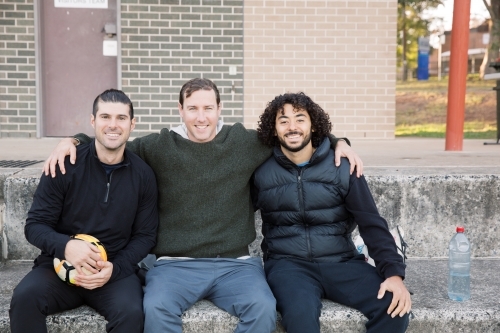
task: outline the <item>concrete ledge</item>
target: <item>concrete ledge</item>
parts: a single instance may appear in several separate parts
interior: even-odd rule
[[[493,257],[500,256],[500,229],[498,225],[500,218],[500,174],[474,174],[477,170],[473,168],[469,170],[462,168],[463,174],[448,174],[443,170],[437,174],[429,174],[428,170],[413,169],[402,172],[397,170],[379,171],[366,176],[381,215],[386,218],[391,228],[399,224],[405,232],[405,239],[409,245],[408,254],[414,257],[440,257],[447,256],[447,245],[457,225],[464,225],[471,244],[474,257]],[[16,260],[35,258],[39,251],[25,240],[23,231],[26,217],[32,202],[32,196],[38,184],[41,173],[38,169],[30,169],[11,175],[5,179],[5,211],[4,230],[8,241],[6,258]],[[252,248],[252,255],[259,255],[260,236]],[[260,232],[260,217],[257,213],[256,228]]]
[[[500,174],[492,174],[490,169],[464,168],[449,170],[442,168],[431,169],[397,168],[372,168],[366,177],[380,212],[388,221],[391,227],[399,224],[405,231],[405,239],[409,245],[408,252],[409,257],[406,284],[415,294],[412,299],[415,318],[411,320],[408,332],[500,332],[500,304],[495,291],[500,289],[500,280],[496,277],[500,269],[500,227]],[[10,259],[34,259],[40,251],[26,242],[23,231],[25,220],[41,173],[37,168],[10,174],[4,180],[5,207],[3,228],[8,241],[3,252]],[[472,300],[462,303],[456,303],[447,299],[447,259],[438,259],[447,256],[447,245],[456,225],[465,225],[472,246],[474,259],[472,263]],[[233,332],[238,320],[207,301],[200,301],[183,315],[183,332]],[[105,332],[105,320],[87,306],[47,317],[49,332]],[[0,264],[0,332],[10,332],[8,311],[12,290],[32,266],[31,262],[9,260]],[[321,322],[322,332],[363,332],[366,319],[361,313],[329,301],[324,301]],[[250,248],[252,255],[260,256],[261,232]],[[261,219],[257,213],[256,230],[260,231]],[[276,332],[284,332],[279,324]],[[417,259],[432,257],[437,259]]]
[[[0,201],[3,201],[4,199],[4,185],[6,178],[10,176],[16,172],[21,171],[18,169],[4,168],[0,168]]]
[[[33,259],[39,254],[40,250],[28,243],[25,238],[24,233],[24,227],[28,212],[32,203],[34,193],[38,185],[41,172],[39,169],[25,169],[6,178],[4,186],[5,210],[4,231],[7,241],[6,247],[7,253],[3,252],[3,257],[10,259],[26,259],[28,260]]]
[[[472,245],[472,255],[476,257],[495,257],[500,255],[500,228],[498,228],[500,220],[500,175],[496,174],[428,175],[415,174],[390,176],[386,175],[367,176],[367,180],[380,213],[388,222],[390,226],[400,225],[405,232],[405,239],[409,246],[409,255],[415,257],[443,257],[448,255],[448,243],[458,224],[465,226],[467,235]]]
[[[498,273],[500,269],[500,259],[477,259],[472,260],[471,281],[471,300],[464,302],[455,302],[447,299],[447,259],[413,259],[407,261],[407,277],[405,283],[415,293],[412,298],[414,318],[410,320],[409,333],[438,332],[442,333],[473,332],[487,333],[500,331],[500,305],[497,292],[500,288]],[[199,301],[182,316],[184,333],[231,333],[236,326],[238,319],[220,310],[208,301]],[[77,331],[83,333],[105,332],[105,320],[91,309],[85,306],[47,317],[49,332],[69,333]],[[365,317],[358,311],[324,300],[321,318],[321,331],[334,333],[364,332]],[[25,261],[9,261],[0,266],[0,333],[10,332],[8,310],[13,289],[24,275],[29,271],[32,264]],[[275,332],[284,333],[283,328],[279,325]]]

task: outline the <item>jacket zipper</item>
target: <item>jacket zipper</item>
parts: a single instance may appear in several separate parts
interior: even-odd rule
[[[303,202],[302,183],[302,177],[301,179],[302,173],[302,168],[299,169],[299,174],[297,178],[297,183],[299,198],[300,212],[303,219],[304,217],[304,207]]]
[[[298,181],[298,185],[299,203],[302,217],[304,222],[305,222],[304,215],[305,215],[305,211],[303,201],[303,197],[302,178],[302,174],[303,168],[299,168],[299,174],[297,179]],[[307,251],[308,259],[310,260],[312,259],[310,239],[310,229],[308,224],[304,223],[306,235]]]
[[[107,203],[108,201],[109,193],[110,189],[110,185],[112,177],[113,174],[115,170],[113,170],[110,175],[109,180],[107,183],[107,186],[105,198],[104,202]]]

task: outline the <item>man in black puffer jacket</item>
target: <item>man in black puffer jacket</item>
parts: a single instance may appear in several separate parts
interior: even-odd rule
[[[331,124],[327,113],[303,93],[279,95],[270,102],[261,116],[258,131],[259,138],[263,143],[274,147],[274,154],[255,171],[253,194],[255,207],[261,210],[264,240],[262,244],[267,280],[277,300],[278,311],[282,314],[282,323],[288,333],[299,332],[320,333],[319,317],[321,310],[321,297],[358,309],[369,319],[366,324],[367,332],[404,332],[408,325],[408,314],[411,308],[410,295],[402,281],[405,273],[405,265],[397,250],[394,240],[388,229],[387,222],[379,214],[364,177],[358,178],[354,175],[349,175],[349,165],[346,160],[337,168],[332,168],[334,152],[331,148],[327,136],[331,129]],[[365,262],[364,254],[358,255],[350,234],[357,226],[376,263],[376,269]]]

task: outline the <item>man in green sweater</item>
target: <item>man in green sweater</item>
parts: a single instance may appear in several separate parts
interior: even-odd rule
[[[157,244],[153,251],[157,258],[155,266],[147,272],[144,301],[145,321],[145,333],[162,332],[182,332],[181,314],[200,299],[208,299],[217,306],[240,319],[235,332],[253,332],[262,333],[274,331],[276,320],[276,302],[267,284],[260,257],[249,257],[248,245],[255,239],[254,215],[250,192],[250,179],[254,170],[271,155],[272,150],[259,142],[255,131],[245,129],[240,123],[231,126],[223,125],[219,119],[221,111],[220,95],[216,85],[208,79],[193,79],[184,84],[180,92],[178,106],[183,125],[169,130],[163,128],[159,134],[151,134],[127,143],[127,148],[139,155],[155,171],[159,192],[158,205],[160,217]],[[63,139],[46,163],[44,169],[46,173],[54,170],[57,162],[64,173],[61,163],[66,155],[70,154],[70,161],[74,161],[76,157],[74,144],[91,140],[87,136],[80,134],[72,138]],[[341,142],[336,148],[336,164],[340,163],[340,156],[346,156],[351,162],[351,173],[356,165],[360,176],[363,164],[345,142]],[[338,141],[332,137],[332,144]]]

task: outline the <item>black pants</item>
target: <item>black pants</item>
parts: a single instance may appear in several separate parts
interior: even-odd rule
[[[51,262],[45,262],[37,266],[24,277],[14,291],[9,312],[11,333],[47,333],[46,320],[47,315],[75,308],[83,304],[87,304],[103,315],[108,322],[106,328],[106,332],[133,332],[142,333],[144,319],[142,306],[143,292],[139,279],[135,274],[111,283],[107,283],[102,287],[91,290],[68,285],[57,277]]]
[[[366,327],[368,333],[405,332],[408,325],[408,315],[393,318],[387,314],[387,310],[392,300],[392,293],[386,292],[382,300],[377,299],[378,290],[384,279],[380,277],[374,268],[365,262],[363,257],[356,257],[346,262],[338,263],[316,263],[295,259],[289,259],[269,260],[265,262],[265,268],[267,279],[277,301],[277,310],[282,314],[282,324],[288,333],[320,333],[319,319],[322,306],[321,299],[325,298],[361,311],[368,319]]]

